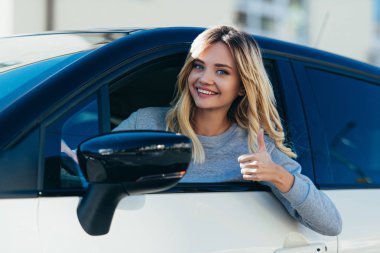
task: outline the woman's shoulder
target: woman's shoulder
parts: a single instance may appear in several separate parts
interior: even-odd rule
[[[139,109],[135,112],[137,117],[137,119],[144,117],[157,118],[161,118],[166,116],[166,114],[170,108],[171,107],[144,107],[146,108],[141,108]]]
[[[134,112],[126,119],[119,124],[119,126],[114,129],[114,131],[127,130],[166,130],[166,123],[165,118],[168,111],[170,107],[147,107],[145,108],[141,108]]]
[[[142,108],[136,111],[136,129],[158,130],[165,130],[166,128],[166,115],[169,109],[169,107],[145,107],[147,108]]]

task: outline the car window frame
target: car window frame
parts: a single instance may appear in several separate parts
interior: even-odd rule
[[[301,173],[307,176],[311,181],[315,182],[315,173],[312,161],[312,153],[309,136],[309,131],[305,117],[305,113],[302,102],[297,83],[296,74],[291,63],[292,59],[292,55],[288,55],[281,52],[270,50],[263,49],[263,58],[275,61],[277,66],[278,86],[277,88],[280,93],[278,97],[280,101],[279,107],[281,107],[283,111],[282,119],[286,140],[285,142],[297,155],[296,161],[301,165],[302,169]]]

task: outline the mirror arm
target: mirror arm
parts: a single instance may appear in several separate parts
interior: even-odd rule
[[[108,233],[112,220],[115,210],[120,200],[127,195],[128,195],[125,190],[122,184],[89,184],[88,188],[78,206],[77,211],[78,218],[80,223],[82,227],[88,234],[93,235],[103,235]]]

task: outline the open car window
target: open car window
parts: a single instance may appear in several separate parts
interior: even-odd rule
[[[182,67],[185,60],[186,54],[179,54],[162,58],[151,62],[121,78],[118,79],[110,84],[110,103],[111,129],[113,129],[130,116],[134,112],[141,108],[152,107],[170,107],[170,104],[175,94],[175,87],[178,75]],[[221,190],[239,190],[268,189],[263,186],[258,186],[255,183],[243,181],[242,182],[208,183],[203,181],[202,183],[180,183],[177,188],[172,189],[169,191],[207,191],[206,189],[214,191]],[[279,89],[280,84],[278,80],[275,61],[269,60],[265,60],[265,66],[272,82],[274,88],[278,106],[282,106],[281,93]],[[279,110],[280,114],[282,115],[283,110]]]

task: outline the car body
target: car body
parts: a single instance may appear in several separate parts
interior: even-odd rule
[[[287,142],[296,152],[304,174],[311,178],[317,187],[331,198],[341,213],[344,231],[338,236],[323,236],[305,227],[290,217],[282,206],[264,186],[251,182],[201,183],[181,184],[157,193],[128,196],[118,202],[108,233],[96,236],[89,235],[78,218],[77,209],[86,194],[88,182],[78,173],[65,169],[66,154],[62,150],[62,139],[73,150],[86,139],[99,135],[107,135],[114,127],[138,108],[153,106],[168,106],[173,96],[176,79],[192,41],[204,29],[185,27],[72,32],[18,36],[0,39],[0,109],[0,196],[1,252],[219,252],[378,252],[380,248],[380,220],[378,216],[380,209],[380,160],[379,156],[380,124],[378,113],[380,102],[380,68],[315,49],[258,36],[254,36],[262,50],[265,66],[275,91],[278,107],[287,135]]]

